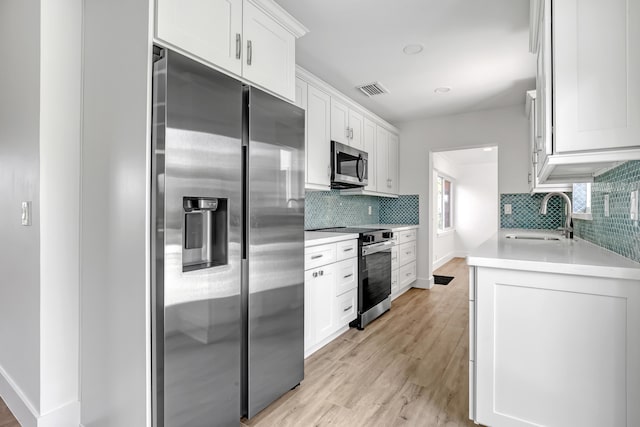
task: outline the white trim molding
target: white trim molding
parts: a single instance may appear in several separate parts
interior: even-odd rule
[[[297,38],[299,38],[310,32],[307,28],[273,0],[246,0],[248,1],[277,22]]]

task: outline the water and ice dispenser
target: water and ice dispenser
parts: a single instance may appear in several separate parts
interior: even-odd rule
[[[228,263],[228,199],[224,198],[194,197],[184,197],[183,202],[184,213],[182,257],[183,267],[183,272],[225,265]]]

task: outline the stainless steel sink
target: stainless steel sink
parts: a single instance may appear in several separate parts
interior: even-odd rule
[[[548,235],[543,235],[523,234],[509,234],[504,237],[511,239],[532,240],[555,241],[561,240],[561,237]]]

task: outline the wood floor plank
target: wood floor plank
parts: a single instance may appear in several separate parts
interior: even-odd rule
[[[20,425],[6,405],[4,401],[0,397],[0,427],[20,427]]]

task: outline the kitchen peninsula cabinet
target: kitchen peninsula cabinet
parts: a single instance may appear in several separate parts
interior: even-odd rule
[[[307,29],[272,0],[200,0],[192,1],[187,5],[177,0],[156,0],[155,38],[157,42],[194,56],[225,71],[232,73],[290,100],[295,99],[295,40],[307,33]]]
[[[583,426],[640,426],[640,307],[640,264],[583,241],[564,239],[554,241],[506,239],[504,231],[474,250],[469,257],[469,367],[470,419],[483,425],[500,426],[578,425]]]

